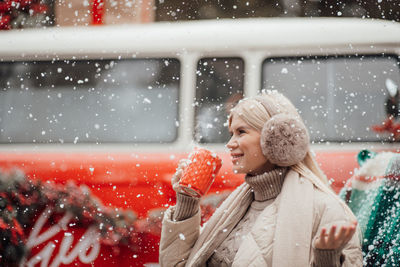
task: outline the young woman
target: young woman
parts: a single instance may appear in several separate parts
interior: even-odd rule
[[[308,133],[296,109],[288,99],[276,91],[268,91],[256,97],[242,100],[231,110],[229,118],[229,130],[232,136],[227,146],[231,153],[234,172],[246,174],[244,183],[235,190],[230,195],[220,206],[202,229],[200,229],[200,220],[199,199],[188,196],[178,191],[177,186],[186,162],[182,160],[172,180],[173,186],[177,193],[177,204],[166,211],[164,218],[160,246],[160,266],[271,266],[275,267],[296,266],[362,266],[362,256],[355,217],[350,210],[329,188],[325,177],[314,160],[309,148],[309,138]]]

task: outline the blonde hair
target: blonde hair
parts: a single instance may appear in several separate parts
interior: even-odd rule
[[[260,102],[257,98],[262,97],[268,98],[275,106],[277,113],[287,113],[301,119],[301,117],[296,109],[290,100],[280,93],[276,91],[265,91],[257,97],[251,98],[246,98],[242,100],[232,109],[228,118],[228,124],[230,127],[234,115],[238,116],[250,126],[255,129],[261,132],[265,122],[269,120],[271,116],[264,106]],[[289,167],[291,169],[297,172],[300,176],[308,179],[318,188],[340,202],[349,216],[354,220],[356,219],[349,207],[336,195],[329,185],[328,179],[321,169],[318,165],[311,150],[309,149],[306,154],[305,158],[300,162]]]

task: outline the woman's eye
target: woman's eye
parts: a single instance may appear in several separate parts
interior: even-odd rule
[[[238,131],[239,135],[246,133],[244,130],[240,130]]]

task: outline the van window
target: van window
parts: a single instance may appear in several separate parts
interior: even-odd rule
[[[195,140],[200,143],[226,143],[229,139],[229,132],[226,125],[227,117],[231,108],[243,97],[244,63],[243,59],[237,58],[202,58],[197,65],[195,111]]]
[[[385,141],[389,135],[378,134],[372,130],[372,126],[381,124],[387,118],[385,105],[394,87],[399,88],[400,80],[399,60],[396,56],[354,56],[350,57],[317,57],[295,58],[270,58],[265,60],[263,64],[263,89],[276,89],[286,95],[297,107],[309,129],[311,138],[315,142],[332,141],[336,142],[353,141]]]
[[[131,59],[127,60],[75,60],[53,61],[6,62],[0,62],[0,143],[78,143],[133,142],[171,142],[175,139],[177,134],[179,82],[180,74],[180,62],[175,59]]]

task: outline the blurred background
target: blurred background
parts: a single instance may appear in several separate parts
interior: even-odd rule
[[[214,19],[233,18],[280,17],[348,17],[371,18],[400,21],[400,2],[396,0],[345,0],[341,1],[329,0],[310,0],[306,1],[292,0],[198,0],[0,0],[0,29],[7,29],[37,27],[70,26],[101,24],[145,23],[151,22]]]

